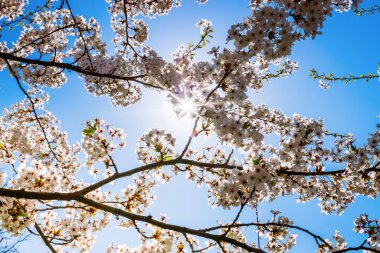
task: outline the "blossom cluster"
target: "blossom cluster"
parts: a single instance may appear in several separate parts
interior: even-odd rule
[[[204,19],[202,19],[195,25],[200,28],[200,31],[201,35],[205,35],[210,33],[211,31],[212,33],[212,22],[210,20]]]
[[[176,139],[172,135],[172,134],[167,132],[163,130],[156,129],[152,129],[140,137],[136,151],[138,159],[142,162],[146,164],[170,160],[174,158],[175,152],[174,148]]]
[[[102,162],[105,166],[105,171],[103,175],[104,177],[108,177],[113,173],[110,168],[115,166],[111,158],[113,151],[117,148],[123,148],[125,145],[125,135],[122,129],[113,127],[109,125],[105,125],[104,122],[98,119],[94,119],[93,121],[89,121],[86,123],[86,127],[82,132],[83,137],[82,142],[82,148],[86,155],[86,165],[89,169],[90,174],[96,177],[99,171],[95,166],[95,162]]]
[[[260,226],[258,227],[258,231],[260,236],[266,238],[268,241],[265,246],[270,252],[277,253],[281,253],[290,250],[296,243],[297,234],[290,234],[289,227],[286,226],[294,223],[287,218],[288,217],[280,216],[277,217],[278,211],[271,211],[275,216],[268,222],[276,225]]]
[[[174,6],[180,6],[181,0],[173,0],[151,1],[138,0],[133,2],[133,4],[129,4],[125,1],[114,1],[109,0],[105,1],[109,4],[108,11],[111,16],[111,26],[116,35],[113,41],[115,45],[119,46],[121,51],[125,51],[125,47],[130,46],[139,46],[148,39],[148,25],[141,19],[136,18],[140,15],[151,18],[153,18],[158,15],[167,15]]]
[[[24,6],[28,3],[28,0],[9,0],[5,1],[2,1],[0,11],[0,19],[7,18],[8,20],[12,20],[21,15],[22,13],[23,15],[23,10]]]
[[[0,119],[0,162],[15,174],[0,172],[0,183],[4,188],[39,193],[85,193],[80,197],[99,203],[97,207],[77,201],[47,201],[0,196],[0,223],[7,232],[17,235],[27,228],[38,227],[60,253],[69,247],[84,252],[89,251],[95,239],[93,234],[111,223],[111,211],[99,208],[105,205],[112,210],[119,210],[116,215],[121,228],[134,228],[141,235],[142,245],[132,248],[121,245],[111,245],[107,252],[128,253],[186,251],[185,242],[192,246],[200,246],[196,237],[170,230],[148,224],[153,218],[144,215],[155,198],[153,191],[160,181],[166,184],[171,177],[183,172],[187,179],[208,187],[210,204],[228,209],[236,207],[254,207],[265,201],[270,201],[285,195],[295,196],[299,202],[318,199],[322,211],[326,213],[341,213],[360,195],[375,198],[380,190],[380,124],[363,146],[357,146],[353,135],[332,133],[326,129],[322,120],[311,119],[295,114],[289,117],[264,105],[255,105],[248,97],[249,90],[259,91],[270,78],[287,77],[298,69],[298,63],[285,58],[291,53],[294,43],[319,34],[326,18],[335,8],[340,13],[358,5],[349,0],[294,1],[276,0],[250,0],[251,15],[229,29],[226,49],[216,46],[209,49],[210,60],[196,61],[194,55],[207,44],[213,30],[211,21],[203,19],[196,24],[200,29],[201,37],[198,44],[178,47],[171,60],[164,59],[154,49],[143,45],[149,39],[149,27],[146,19],[168,14],[175,6],[180,6],[180,0],[120,1],[107,0],[116,51],[115,55],[108,55],[97,19],[74,15],[70,7],[43,10],[33,14],[33,21],[21,26],[19,38],[10,45],[0,41],[0,51],[17,59],[39,58],[30,63],[0,57],[0,70],[7,69],[20,85],[28,84],[27,98],[6,109]],[[58,88],[67,82],[66,69],[74,71],[82,78],[88,91],[96,96],[108,95],[113,105],[126,107],[142,98],[141,85],[165,92],[178,116],[194,119],[196,123],[183,153],[177,154],[175,137],[167,131],[154,128],[143,134],[137,143],[136,156],[145,165],[120,174],[112,156],[115,149],[125,147],[124,131],[106,124],[100,119],[88,121],[83,131],[81,145],[69,143],[67,133],[61,129],[59,120],[44,108],[50,97],[40,89],[45,87]],[[289,233],[293,222],[273,211],[274,216],[269,225],[258,226],[258,234],[267,240],[266,250],[277,253],[291,249],[296,244],[296,235]],[[372,248],[379,249],[380,223],[363,215],[355,220],[355,232],[368,234],[367,242]],[[244,235],[237,220],[232,223],[219,224],[221,237],[254,247]],[[0,19],[13,20],[23,14],[27,0],[12,0],[1,3]],[[218,146],[203,148],[200,152],[189,147],[193,139],[214,133],[218,140]],[[106,191],[100,187],[127,174],[133,176],[125,188],[116,193]],[[333,238],[336,243],[322,243],[318,252],[326,252],[332,249],[343,250],[348,245],[337,230]],[[225,241],[206,241],[206,250],[217,246],[224,252],[245,252],[245,250]],[[104,179],[93,185],[77,178],[80,167],[88,168],[90,175],[96,176],[102,171]],[[134,219],[119,218],[125,212],[145,219],[144,227]],[[274,146],[265,144],[265,137],[276,135],[279,141]],[[273,65],[279,65],[278,72],[272,73]],[[198,0],[198,4],[205,4],[208,0]],[[336,164],[337,170],[330,168],[330,164]],[[239,149],[242,155],[232,154]],[[170,169],[163,168],[166,161]]]
[[[370,246],[375,249],[380,249],[380,222],[379,220],[375,220],[369,219],[368,215],[366,214],[362,214],[354,220],[354,232],[364,234],[368,235],[368,236],[367,240]]]
[[[174,249],[176,249],[176,252],[183,252],[184,246],[183,242],[179,241],[180,237],[179,234],[171,231],[158,228],[154,226],[145,226],[148,231],[140,232],[143,233],[148,233],[152,234],[151,237],[151,241],[144,239],[142,244],[138,247],[130,248],[126,245],[110,245],[107,250],[107,253],[139,253],[152,252],[163,253],[170,252]]]
[[[136,213],[143,213],[146,208],[150,205],[155,198],[152,192],[152,189],[156,184],[153,178],[148,175],[142,175],[138,178],[135,178],[133,184],[129,184],[127,188],[122,190],[120,196],[115,196],[115,199],[118,200],[126,211]],[[121,227],[128,227],[125,222],[121,222]]]

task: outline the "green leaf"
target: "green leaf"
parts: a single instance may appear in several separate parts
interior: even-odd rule
[[[173,160],[173,156],[171,155],[166,155],[165,157],[164,155],[163,161],[168,161]]]
[[[260,164],[260,163],[262,159],[261,155],[260,157],[257,158],[252,160],[255,166],[256,165]]]
[[[97,129],[97,124],[95,120],[94,123],[92,126],[89,124],[87,126],[82,132],[85,136],[89,136],[92,137]]]
[[[17,215],[20,217],[27,217],[27,213],[21,210],[19,214]]]
[[[242,127],[242,129],[248,129],[250,127],[250,123],[249,122],[245,122]]]
[[[305,133],[305,137],[304,135],[305,139],[313,130],[312,129],[308,129]]]

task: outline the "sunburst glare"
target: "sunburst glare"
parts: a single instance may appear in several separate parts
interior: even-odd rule
[[[182,114],[186,115],[190,115],[196,112],[196,107],[192,100],[188,100],[189,99],[185,100],[181,100],[179,106]]]

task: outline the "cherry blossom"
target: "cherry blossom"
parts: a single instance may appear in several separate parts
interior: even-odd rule
[[[96,19],[77,15],[68,1],[47,1],[44,7],[29,13],[29,1],[12,0],[1,3],[0,14],[4,27],[11,28],[14,22],[21,22],[16,40],[1,30],[0,55],[0,70],[8,73],[24,96],[22,100],[4,109],[0,122],[0,161],[3,167],[0,172],[0,223],[6,232],[17,237],[26,232],[38,235],[52,252],[90,252],[96,240],[97,232],[117,223],[120,228],[134,230],[142,243],[134,247],[115,243],[107,248],[108,253],[179,252],[286,252],[295,246],[298,232],[314,238],[317,252],[344,252],[358,249],[373,252],[380,249],[380,222],[363,214],[354,220],[354,232],[368,236],[361,245],[353,246],[336,230],[328,240],[297,224],[277,211],[272,211],[273,219],[261,221],[257,207],[265,201],[273,201],[283,196],[293,197],[300,203],[316,200],[322,212],[342,214],[358,195],[376,199],[380,190],[380,124],[368,136],[366,143],[358,144],[352,134],[330,132],[321,119],[308,118],[297,114],[289,115],[265,105],[259,105],[250,99],[249,91],[259,92],[271,78],[286,78],[299,69],[297,61],[289,59],[295,43],[321,35],[325,20],[335,12],[357,10],[361,1],[339,0],[308,1],[258,0],[247,1],[251,14],[231,26],[226,33],[226,44],[214,46],[212,20],[202,19],[195,24],[200,30],[200,40],[179,45],[168,60],[152,46],[148,47],[150,25],[155,17],[170,14],[173,8],[182,6],[180,0],[106,0],[113,37],[110,44],[101,37],[102,28]],[[48,90],[61,87],[71,81],[68,72],[75,73],[91,95],[108,97],[114,106],[126,107],[138,102],[147,88],[163,93],[181,120],[185,118],[193,122],[193,127],[183,145],[177,136],[164,129],[143,129],[136,143],[136,157],[140,164],[133,168],[131,164],[119,164],[114,153],[125,152],[126,136],[123,129],[110,125],[98,118],[83,122],[82,139],[72,143],[60,122],[47,108],[49,100]],[[155,217],[149,214],[149,208],[156,198],[155,188],[181,175],[208,191],[208,201],[211,206],[237,213],[231,221],[213,221],[215,226],[195,228],[172,224],[166,216]],[[312,70],[312,77],[320,79],[320,88],[327,89],[331,81],[348,79],[323,76]],[[211,135],[216,138],[215,145],[195,148],[193,141]],[[245,224],[240,217],[243,211],[256,215],[257,219]],[[198,61],[196,56],[202,49],[208,57]],[[270,144],[265,143],[268,136],[276,136],[278,141]],[[198,0],[199,5],[207,4],[208,0]],[[369,79],[377,76],[371,74],[362,78]],[[83,177],[83,170],[92,177]],[[252,240],[252,231],[259,239]],[[360,79],[351,75],[350,80]]]

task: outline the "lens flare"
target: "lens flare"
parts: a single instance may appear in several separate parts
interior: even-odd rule
[[[180,101],[180,109],[183,114],[188,115],[189,115],[195,112],[195,107],[194,103],[190,100],[184,100]]]

